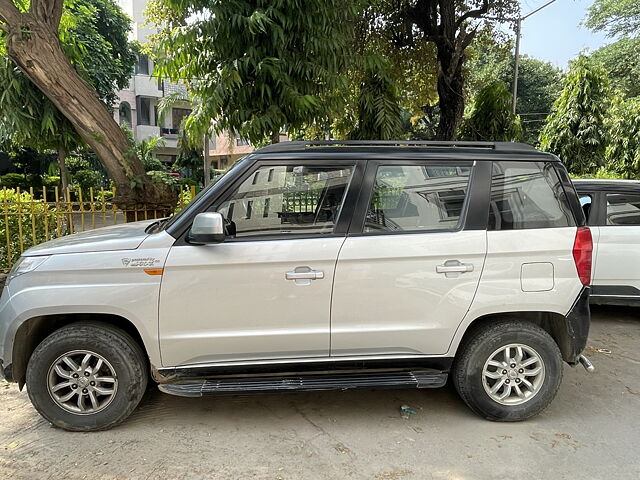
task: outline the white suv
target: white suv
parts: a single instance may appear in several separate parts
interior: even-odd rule
[[[491,420],[514,421],[534,416],[551,403],[562,380],[562,363],[590,365],[582,354],[590,324],[588,301],[592,242],[577,196],[562,164],[553,156],[520,144],[404,142],[285,143],[266,147],[244,158],[214,185],[202,192],[183,212],[169,219],[110,227],[57,239],[29,249],[13,268],[0,302],[0,369],[6,378],[25,385],[36,409],[55,426],[77,431],[105,429],[120,423],[136,408],[150,379],[165,393],[186,396],[282,391],[443,386],[450,375],[463,400],[478,414]]]

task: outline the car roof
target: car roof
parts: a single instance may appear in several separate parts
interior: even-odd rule
[[[445,158],[458,159],[462,156],[468,158],[485,156],[502,157],[506,154],[511,154],[509,160],[531,160],[533,155],[544,161],[560,161],[553,155],[536,150],[533,146],[524,143],[506,142],[471,142],[461,141],[457,142],[397,140],[387,141],[339,141],[290,141],[273,144],[254,151],[254,155],[276,155],[301,154],[311,157],[330,154],[337,157],[343,157],[366,153],[368,158],[379,158],[383,156],[391,157],[396,156],[401,157],[417,155],[441,155]]]

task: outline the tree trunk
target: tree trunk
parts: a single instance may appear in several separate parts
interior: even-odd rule
[[[175,203],[175,194],[165,185],[152,182],[145,172],[143,165],[133,152],[126,136],[90,85],[82,79],[70,64],[60,46],[56,30],[49,24],[30,13],[22,13],[19,28],[12,24],[7,43],[7,51],[10,57],[33,83],[42,91],[72,124],[82,139],[94,150],[117,188],[117,204],[130,207],[137,204],[170,205]]]
[[[280,143],[280,131],[278,130],[279,131],[274,131],[272,134],[271,143],[273,144]]]
[[[462,68],[463,58],[455,59],[455,50],[444,42],[437,42],[438,73],[437,78],[437,86],[439,98],[440,118],[436,138],[437,140],[452,141],[456,139],[457,134],[464,112],[464,78]]]
[[[58,149],[58,163],[60,174],[60,178],[63,192],[65,192],[69,186],[69,174],[68,170],[66,166],[66,158],[67,154],[66,150],[62,145]]]

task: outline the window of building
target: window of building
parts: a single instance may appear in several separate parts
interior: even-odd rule
[[[240,137],[237,137],[236,140],[236,145],[239,146],[248,146],[250,145],[249,141],[244,139]]]
[[[151,125],[151,99],[146,97],[137,97],[137,125]]]
[[[149,60],[148,56],[140,53],[137,57],[137,61],[135,69],[135,74],[145,75],[149,75],[150,73]]]
[[[192,111],[191,109],[181,108],[172,108],[172,125],[171,134],[178,134],[184,119],[190,115]]]
[[[471,167],[428,167],[416,165],[400,166],[393,166],[382,166],[378,168],[372,196],[365,223],[364,232],[406,231],[448,231],[457,229],[460,225],[461,215],[468,189]]]
[[[494,162],[493,169],[492,187],[489,218],[489,230],[505,230],[547,228],[575,226],[575,222],[563,188],[559,178],[552,164],[541,162]]]
[[[121,102],[119,108],[119,122],[120,126],[125,125],[129,128],[132,128],[132,116],[131,107],[128,102]]]
[[[273,169],[272,182],[254,182],[256,176],[252,175],[239,186],[229,199],[217,208],[231,224],[229,230],[230,234],[239,237],[262,235],[307,234],[313,233],[322,234],[332,233],[337,222],[352,173],[352,167],[316,167],[284,165],[275,167],[261,167],[256,173],[262,178],[267,178],[269,169]]]
[[[640,225],[640,195],[620,193],[609,193],[607,196],[607,202],[606,225]]]

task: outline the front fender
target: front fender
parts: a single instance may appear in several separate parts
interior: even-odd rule
[[[12,363],[16,334],[21,325],[34,318],[79,314],[92,315],[113,315],[124,318],[133,325],[141,337],[150,361],[154,364],[161,364],[158,340],[158,306],[161,275],[150,275],[145,272],[146,264],[137,267],[123,261],[123,257],[129,258],[141,256],[157,260],[157,266],[163,267],[168,249],[154,249],[146,252],[102,252],[79,254],[54,255],[35,271],[14,278],[4,290],[0,299],[0,357],[6,367]]]

